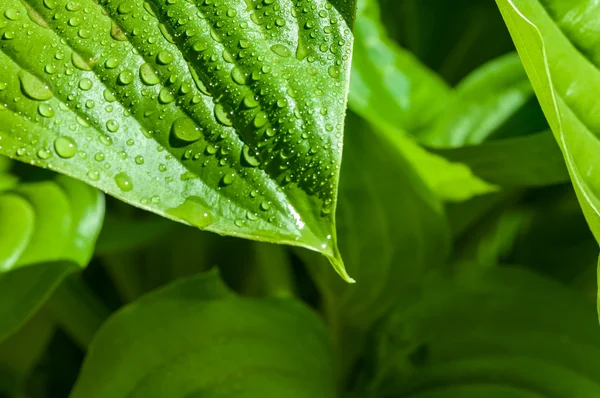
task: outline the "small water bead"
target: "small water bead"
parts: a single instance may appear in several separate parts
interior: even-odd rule
[[[166,172],[167,170],[167,166],[164,164],[159,164],[159,167],[158,168],[160,172]]]
[[[40,159],[45,160],[49,159],[52,155],[52,153],[50,150],[46,149],[40,149],[37,153],[37,155]]]
[[[340,73],[340,68],[337,66],[333,65],[328,68],[328,72],[331,77],[336,79],[340,77],[341,71]]]
[[[113,69],[117,67],[120,63],[119,59],[115,57],[110,57],[112,58],[107,59],[105,63],[105,67],[108,69]]]
[[[260,209],[264,211],[267,211],[271,209],[271,205],[270,202],[266,201],[261,201],[260,205]]]
[[[140,66],[140,78],[144,84],[152,86],[160,83],[160,80],[158,76],[155,72],[153,68],[150,64],[145,63]]]
[[[243,157],[245,161],[249,166],[253,167],[257,167],[260,165],[260,161],[258,159],[258,154],[253,151],[252,150],[248,145],[244,145],[242,151]]]
[[[260,128],[266,125],[268,121],[266,112],[262,111],[261,111],[256,114],[256,115],[253,121],[254,127],[259,128]]]
[[[132,190],[133,188],[133,182],[131,178],[127,173],[121,172],[114,177],[116,183],[120,190],[124,192],[128,192]]]
[[[94,159],[99,162],[101,162],[105,160],[105,155],[103,153],[99,152],[95,154]]]
[[[17,148],[16,155],[18,156],[22,156],[26,155],[27,152],[26,148],[22,147],[18,149]]]
[[[135,157],[135,163],[139,165],[145,164],[144,163],[145,161],[143,156],[139,155]]]
[[[111,89],[107,88],[106,88],[103,93],[103,96],[106,101],[110,103],[116,101],[116,97],[114,93]]]
[[[233,81],[238,84],[241,85],[245,85],[246,83],[247,77],[245,73],[238,67],[234,67],[231,72],[231,76]]]
[[[48,118],[52,118],[55,114],[53,109],[52,106],[46,103],[41,103],[38,107],[38,113],[42,116]]]
[[[250,109],[255,108],[259,106],[259,103],[255,98],[253,94],[249,94],[245,96],[243,100],[243,103],[245,107]]]
[[[72,138],[63,136],[58,138],[54,142],[54,148],[57,154],[62,158],[66,159],[71,158],[76,155],[77,151],[77,146]]]
[[[203,199],[199,197],[191,196],[193,197],[186,198],[184,202],[178,207],[167,210],[166,213],[179,220],[183,220],[196,227],[200,228],[204,228],[210,225],[215,221],[209,209],[209,207]]]

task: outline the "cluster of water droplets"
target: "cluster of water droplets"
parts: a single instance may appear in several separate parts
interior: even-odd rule
[[[22,34],[45,44],[29,46],[45,64],[15,62],[9,66],[0,66],[0,102],[31,102],[28,106],[4,104],[4,108],[26,114],[25,122],[16,123],[13,127],[31,130],[31,134],[13,134],[24,144],[16,149],[16,156],[37,158],[42,164],[52,167],[52,156],[65,160],[78,157],[92,164],[85,174],[91,181],[102,181],[109,176],[123,193],[135,192],[137,171],[131,174],[129,164],[143,168],[157,180],[164,174],[163,183],[199,180],[224,192],[234,185],[230,195],[233,200],[240,193],[255,202],[254,209],[246,212],[248,222],[260,218],[259,213],[273,211],[272,199],[256,189],[268,190],[268,185],[261,184],[261,173],[266,172],[281,188],[291,183],[323,199],[323,216],[331,213],[341,153],[342,116],[350,48],[348,27],[331,3],[300,0],[289,2],[270,0],[237,2],[222,0],[110,1],[75,1],[43,0],[41,9],[25,9],[17,0],[9,0],[12,6],[0,8],[0,48],[5,58],[24,60]],[[193,220],[194,224],[209,225],[212,219],[205,199],[192,197],[173,212],[183,214],[181,207],[202,207],[203,219]],[[145,195],[141,202],[150,206],[161,202],[157,195]],[[57,132],[51,143],[42,132],[42,128]],[[178,179],[173,176],[172,167],[180,170]],[[11,92],[2,98],[2,90]]]

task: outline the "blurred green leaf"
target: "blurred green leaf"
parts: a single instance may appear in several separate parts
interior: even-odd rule
[[[551,185],[569,181],[569,175],[560,149],[550,130],[545,132],[514,138],[495,140],[482,143],[478,145],[468,145],[457,148],[431,149],[432,152],[452,162],[462,163],[468,167],[474,175],[489,183],[505,187],[530,187]]]
[[[493,268],[483,272],[465,274],[452,281],[447,278],[435,278],[428,284],[419,303],[409,308],[401,306],[380,330],[376,340],[375,378],[368,396],[385,397],[592,397],[600,395],[600,336],[593,302],[556,283],[519,269]]]
[[[351,74],[351,82],[348,107],[369,121],[380,126],[388,126],[414,133],[432,122],[445,108],[451,95],[450,88],[433,72],[420,63],[416,57],[396,44],[389,38],[380,22],[379,10],[376,0],[359,0],[357,18],[354,31],[355,36],[354,53]]]
[[[19,185],[13,190],[0,193],[0,340],[6,337],[35,312],[59,284],[65,276],[81,267],[85,267],[92,256],[95,242],[102,224],[104,212],[104,195],[93,188],[64,176],[59,176],[51,180],[25,183]]]
[[[303,247],[325,254],[342,277],[350,282],[337,249],[334,221],[345,112],[352,55],[352,24],[355,14],[355,0],[317,1],[312,8],[297,4],[284,7],[273,1],[252,7],[238,0],[213,2],[109,1],[83,0],[72,6],[68,0],[46,1],[3,0],[0,9],[0,83],[0,120],[2,124],[0,153],[37,166],[49,168],[88,183],[128,203],[187,224],[221,234]]]
[[[466,145],[480,144],[489,138],[504,123],[533,97],[534,93],[517,53],[509,53],[486,64],[469,74],[456,88],[455,94],[446,105],[442,115],[438,118],[433,126],[419,135],[419,140],[427,145],[435,147],[460,147]]]
[[[9,397],[13,397],[24,398],[28,396],[25,393],[26,385],[28,378],[33,371],[35,366],[46,349],[49,342],[54,333],[54,325],[51,319],[42,313],[38,313],[22,326],[19,331],[0,343],[0,395],[5,394]]]
[[[535,0],[496,0],[508,26],[545,114],[564,155],[572,180],[585,214],[597,241],[600,241],[600,186],[598,182],[597,161],[600,145],[597,135],[600,131],[598,91],[600,87],[600,53],[598,47],[600,24],[596,16],[600,10],[600,5],[595,2],[550,0],[542,2]]]
[[[71,397],[99,398],[130,397],[283,397],[336,397],[331,347],[325,328],[318,317],[301,304],[292,300],[240,298],[233,295],[220,281],[217,274],[213,272],[176,282],[129,305],[112,317],[99,332],[91,348]]]

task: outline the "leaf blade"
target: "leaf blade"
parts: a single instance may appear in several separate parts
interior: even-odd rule
[[[2,13],[12,9],[15,22],[6,16],[2,34],[12,39],[0,42],[1,79],[9,83],[1,98],[20,97],[25,101],[0,114],[10,127],[24,124],[29,134],[40,139],[37,146],[23,146],[12,131],[5,132],[2,153],[81,179],[129,203],[185,223],[222,234],[307,247],[328,256],[347,280],[335,244],[335,206],[352,41],[350,25],[354,15],[354,1],[318,2],[319,7],[302,12],[303,5],[226,1],[205,3],[144,1],[85,1],[86,13],[62,0],[46,4],[41,0],[28,0],[27,6],[36,13],[26,24],[36,38],[26,42],[18,35],[27,11],[19,0],[11,0],[0,8]],[[59,132],[52,120],[73,125],[74,133]],[[35,60],[17,49],[39,54]],[[95,35],[90,37],[90,27],[95,26]]]

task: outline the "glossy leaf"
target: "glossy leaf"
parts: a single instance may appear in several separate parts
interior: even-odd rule
[[[3,125],[2,154],[59,171],[86,182],[129,203],[188,224],[222,234],[306,247],[327,255],[341,275],[349,281],[336,248],[334,219],[352,44],[351,24],[354,17],[354,0],[344,0],[290,3],[228,0],[202,1],[85,0],[75,4],[66,0],[8,0],[0,5],[0,81],[2,85],[0,116]]]
[[[431,128],[419,135],[419,140],[430,146],[439,147],[460,147],[464,145],[480,144],[490,137],[495,131],[529,101],[534,95],[531,85],[516,53],[510,53],[484,65],[467,76],[456,88],[455,94],[448,103],[442,115]]]
[[[598,42],[600,27],[597,17],[600,5],[594,2],[578,1],[568,2],[557,0],[496,0],[507,24],[548,121],[561,148],[575,188],[589,224],[597,240],[600,241],[600,186],[597,180],[597,157],[600,152],[600,142],[597,137],[600,132],[598,89],[600,82]]]
[[[406,130],[413,133],[429,124],[446,106],[451,95],[450,88],[437,76],[423,65],[409,52],[401,48],[390,39],[381,24],[377,0],[360,0],[357,19],[354,32],[356,36],[349,101],[350,108],[368,120],[381,126],[388,126]]]
[[[104,213],[104,197],[99,191],[82,183],[60,175],[54,180],[25,183],[12,190],[0,194],[0,340],[6,337],[34,313],[68,274],[87,265],[92,256],[95,242],[101,227]]]
[[[420,303],[410,308],[401,307],[382,329],[377,339],[380,371],[386,374],[373,384],[370,396],[383,397],[545,397],[590,397],[600,395],[600,337],[593,302],[558,284],[522,270],[496,268],[484,272],[461,276],[452,281],[442,278],[430,282]]]
[[[237,297],[224,286],[215,272],[182,280],[144,297],[115,314],[98,333],[86,359],[79,379],[71,395],[72,398],[131,397],[315,397],[336,397],[331,348],[325,327],[315,314],[302,305],[292,300],[254,299]]]

